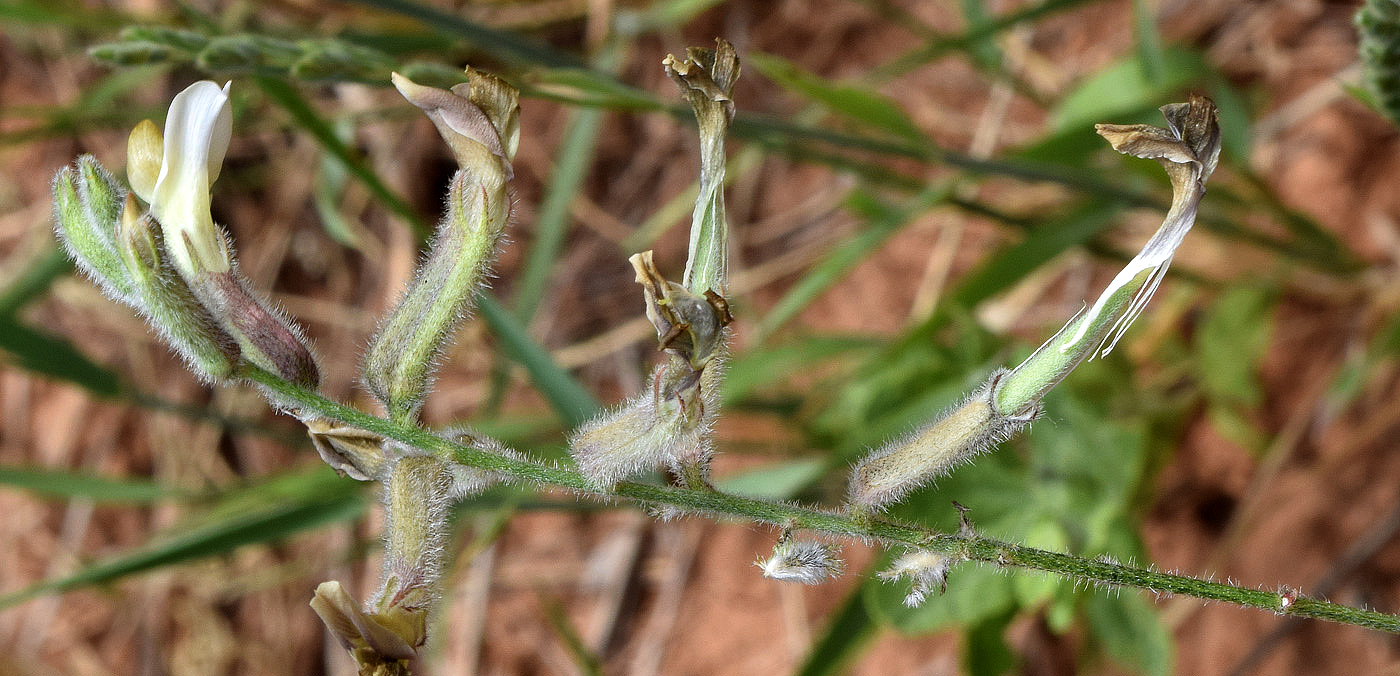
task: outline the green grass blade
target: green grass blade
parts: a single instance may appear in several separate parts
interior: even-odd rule
[[[820,295],[847,275],[860,262],[873,252],[891,236],[910,221],[947,197],[951,190],[945,185],[927,187],[905,205],[897,208],[882,204],[860,191],[854,192],[848,200],[851,206],[870,215],[870,222],[856,235],[836,247],[799,281],[764,316],[759,324],[755,344],[759,343],[790,320]]]
[[[51,469],[8,466],[0,466],[0,485],[26,490],[47,498],[73,498],[86,499],[101,503],[147,503],[172,498],[187,497],[184,494],[155,482],[121,478],[109,478],[90,474]]]
[[[39,332],[11,316],[0,315],[0,349],[9,354],[17,366],[49,378],[75,384],[100,397],[109,398],[118,396],[124,389],[120,379],[115,373],[91,361],[66,340]]]
[[[872,578],[870,570],[860,574],[864,582],[855,589],[832,615],[822,635],[815,640],[804,662],[795,673],[795,676],[829,676],[842,673],[878,633],[877,623],[868,611],[864,597],[866,587],[879,583]]]
[[[507,355],[523,365],[536,388],[549,402],[562,422],[570,429],[592,418],[601,408],[597,400],[566,371],[557,365],[548,352],[528,335],[523,325],[509,312],[490,296],[482,295],[478,298],[478,311],[500,341]]]
[[[593,158],[603,111],[599,109],[582,109],[574,111],[565,132],[555,166],[537,213],[534,242],[519,278],[514,304],[514,316],[527,323],[533,315],[543,297],[549,278],[564,242],[569,223],[569,207],[577,194]]]
[[[745,55],[746,64],[752,65],[763,75],[786,89],[817,103],[849,121],[879,130],[912,142],[921,143],[926,141],[925,135],[893,101],[875,92],[861,87],[834,83],[801,69],[794,64],[775,55],[754,52]]]
[[[274,542],[304,531],[359,517],[365,509],[365,501],[357,484],[339,479],[340,488],[228,515],[218,521],[191,528],[180,528],[178,534],[128,553],[88,566],[68,576],[41,582],[0,597],[0,609],[43,595],[111,582],[141,572],[228,552],[247,544]]]
[[[1022,241],[1004,248],[988,257],[979,267],[960,280],[950,295],[950,300],[956,304],[970,308],[1012,286],[1064,251],[1086,243],[1099,233],[1113,225],[1121,207],[1120,203],[1093,200],[1030,231]]]
[[[59,248],[55,247],[34,258],[29,264],[0,295],[0,316],[11,316],[28,304],[46,293],[54,281],[69,274],[74,268],[67,257]]]
[[[454,34],[488,54],[525,65],[541,65],[551,67],[588,68],[587,64],[579,57],[530,40],[515,34],[472,22],[457,15],[406,0],[350,0],[355,3],[414,18],[434,30]]]
[[[286,111],[296,123],[307,131],[334,157],[343,163],[348,172],[362,182],[387,207],[410,223],[419,238],[427,237],[430,231],[429,227],[400,196],[393,192],[363,160],[341,141],[332,125],[323,120],[302,96],[288,82],[272,77],[256,76],[252,78],[266,95]]]

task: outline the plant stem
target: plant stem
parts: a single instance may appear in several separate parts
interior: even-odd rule
[[[1400,616],[1312,599],[1290,590],[1266,591],[1021,546],[973,533],[945,534],[926,527],[896,522],[868,513],[850,514],[743,497],[714,490],[624,482],[602,489],[574,470],[501,456],[443,439],[420,427],[391,422],[325,398],[248,364],[242,375],[276,393],[282,401],[295,404],[309,412],[367,430],[429,452],[442,459],[544,485],[563,487],[579,494],[605,498],[622,498],[643,504],[666,505],[714,516],[736,517],[780,526],[916,547],[986,564],[1033,569],[1087,582],[1230,603],[1292,616],[1320,619],[1400,634]]]

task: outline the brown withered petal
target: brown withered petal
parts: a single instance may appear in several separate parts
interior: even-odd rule
[[[1100,123],[1095,125],[1096,132],[1107,140],[1115,150],[1121,153],[1145,159],[1163,159],[1174,163],[1185,164],[1197,161],[1194,151],[1185,143],[1169,130],[1144,124],[1124,125]]]
[[[655,265],[652,250],[629,257],[636,273],[636,281],[643,286],[646,300],[646,315],[655,327],[662,348],[687,360],[694,369],[700,370],[710,361],[723,344],[723,329],[732,319],[726,302],[717,294],[697,295],[679,284],[666,280]]]
[[[1217,107],[1211,99],[1193,93],[1187,102],[1164,105],[1160,110],[1173,130],[1192,150],[1197,160],[1202,164],[1203,170],[1200,180],[1204,181],[1214,172],[1221,146],[1221,138]]]

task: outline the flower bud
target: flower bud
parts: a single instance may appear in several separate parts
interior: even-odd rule
[[[680,473],[688,467],[703,466],[714,452],[710,436],[717,387],[709,387],[703,374],[696,374],[684,362],[672,361],[653,370],[648,390],[616,410],[582,425],[570,437],[570,451],[582,473],[600,486],[609,486],[636,473],[660,467],[668,467]]]
[[[408,673],[393,668],[406,669],[404,662],[415,657],[419,638],[412,618],[405,618],[399,613],[390,614],[366,611],[337,580],[319,584],[310,605],[343,647],[350,652],[363,674]]]
[[[513,178],[512,160],[518,143],[519,129],[518,92],[498,78],[467,68],[468,82],[454,86],[450,91],[420,85],[397,73],[392,74],[392,82],[406,99],[423,110],[432,121],[452,150],[460,166],[485,173],[492,166],[503,175],[503,181]]]
[[[844,563],[836,557],[837,551],[835,547],[820,542],[795,540],[785,535],[775,546],[772,556],[767,559],[760,559],[754,563],[762,569],[763,576],[771,579],[815,585],[840,576],[844,570]]]
[[[155,188],[161,171],[164,152],[163,139],[160,131],[151,120],[143,120],[132,131],[128,138],[127,151],[127,176],[134,192],[143,200],[151,204],[154,200]]]
[[[211,38],[195,57],[196,64],[202,71],[232,74],[283,74],[302,53],[295,43],[260,35],[243,34],[239,35],[218,36]]]
[[[208,381],[221,381],[232,375],[238,363],[240,352],[237,344],[200,303],[171,263],[163,245],[161,231],[149,215],[143,215],[136,204],[134,196],[128,195],[122,218],[118,244],[127,274],[133,285],[134,294],[141,300],[139,308],[150,324],[158,330],[167,344],[179,354],[193,372]]]
[[[243,359],[292,383],[313,389],[319,385],[320,369],[298,325],[286,317],[267,300],[251,290],[246,280],[236,268],[220,273],[199,274],[189,286],[202,304],[216,319],[224,330],[234,338],[240,348]]]
[[[917,607],[923,604],[926,599],[936,586],[941,594],[946,591],[948,573],[955,560],[948,556],[923,549],[914,549],[904,553],[893,562],[890,569],[877,573],[877,577],[887,582],[908,577],[911,582],[911,590],[904,600],[906,607]]]
[[[429,246],[428,255],[396,307],[384,318],[366,353],[362,367],[363,382],[372,394],[382,402],[393,419],[407,419],[417,415],[429,391],[440,358],[463,320],[470,315],[483,280],[495,256],[509,215],[509,203],[504,190],[491,189],[480,181],[481,174],[465,168],[455,173],[448,197],[448,211]]]
[[[867,455],[853,468],[848,497],[852,504],[879,509],[897,501],[909,492],[950,471],[955,467],[992,448],[1032,421],[1040,413],[1037,407],[1013,417],[1001,414],[993,404],[993,395],[1006,372],[999,370],[963,402],[951,408],[926,426]]]
[[[113,299],[139,309],[140,302],[133,284],[128,277],[116,244],[116,233],[122,212],[124,192],[114,178],[90,155],[80,157],[75,167],[67,167],[57,173],[53,183],[55,232],[70,257],[82,271]]]

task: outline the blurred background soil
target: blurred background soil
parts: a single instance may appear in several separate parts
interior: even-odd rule
[[[1359,283],[1342,285],[1300,274],[1285,292],[1261,376],[1267,388],[1252,421],[1271,443],[1264,462],[1225,438],[1203,413],[1188,420],[1179,452],[1157,475],[1141,516],[1150,562],[1161,568],[1273,588],[1289,583],[1347,604],[1400,611],[1400,457],[1396,365],[1384,362],[1351,407],[1330,411],[1318,404],[1323,389],[1400,299],[1400,138],[1395,128],[1347,95],[1343,83],[1356,82],[1355,4],[1308,1],[1163,0],[1152,5],[1165,42],[1198,46],[1234,85],[1251,92],[1256,119],[1251,166],[1294,208],[1312,216],[1361,254],[1369,268]],[[458,546],[469,550],[450,575],[448,608],[429,674],[579,674],[551,614],[558,608],[611,674],[774,674],[792,671],[859,575],[812,589],[764,580],[751,563],[777,536],[770,528],[686,518],[663,525],[630,510],[522,511],[491,541],[491,517],[467,516]],[[0,674],[346,674],[352,668],[306,605],[316,582],[338,578],[365,595],[377,576],[377,555],[346,556],[349,543],[371,541],[379,526],[375,518],[93,588],[45,597],[0,612]],[[233,434],[223,427],[105,401],[12,367],[0,369],[0,463],[78,469],[109,476],[153,477],[174,486],[212,486],[316,463],[298,431],[245,388],[203,388],[128,314],[77,277],[62,280],[24,316],[164,398],[259,422],[270,434]],[[326,366],[326,393],[369,406],[355,384],[355,357],[412,268],[417,248],[410,232],[378,209],[366,209],[363,253],[329,243],[307,198],[318,153],[313,140],[242,115],[225,172],[260,171],[277,179],[215,193],[216,218],[232,230],[248,275],[306,323]],[[696,176],[693,130],[665,116],[609,113],[584,188],[570,208],[568,243],[531,330],[604,401],[616,401],[641,386],[637,364],[655,357],[620,240]],[[771,52],[833,80],[857,76],[921,44],[910,15],[937,32],[964,28],[955,2],[739,1],[720,3],[670,35],[644,35],[626,50],[619,79],[674,101],[661,57],[724,35],[740,49]],[[1176,598],[1158,604],[1175,635],[1177,674],[1400,674],[1400,642],[1380,633]],[[758,317],[829,244],[851,235],[860,224],[838,206],[847,178],[826,168],[770,156],[729,192],[738,299]],[[1003,229],[965,213],[939,209],[906,228],[803,313],[797,325],[893,335],[923,313],[944,286],[1009,237]],[[0,589],[8,592],[140,545],[181,519],[178,506],[97,506],[0,489]],[[991,87],[962,59],[942,59],[879,88],[941,145],[986,156],[1030,142],[1045,133],[1045,109],[1025,93]],[[1000,44],[1034,94],[1051,98],[1134,48],[1130,2],[1096,2],[1008,30]],[[0,147],[0,275],[7,280],[49,245],[49,177],[81,152],[123,167],[125,131],[95,128],[76,135]],[[85,58],[83,40],[109,40],[115,32],[41,27],[0,35],[0,133],[21,130],[23,107],[73,102],[104,68]],[[1112,275],[1112,264],[1073,253],[983,312],[986,324],[1036,343]],[[365,126],[356,143],[422,214],[435,214],[450,161],[429,123],[407,116]],[[493,289],[509,298],[568,113],[559,103],[526,99],[516,168],[514,245],[501,257]],[[564,49],[587,49],[614,8],[611,0],[433,4],[497,26],[531,32]],[[494,347],[480,326],[466,326],[425,415],[431,423],[470,417],[489,396]],[[961,674],[955,634],[905,638],[886,632],[851,667],[856,674]],[[778,419],[750,415],[721,422],[721,448],[717,476],[762,462],[765,450],[801,443]],[[1083,636],[1054,634],[1029,616],[1009,631],[1023,674],[1075,674]],[[272,25],[299,25],[327,33],[354,23],[364,8],[288,0],[242,6]],[[1191,238],[1178,258],[1183,269],[1211,279],[1282,263],[1205,238]],[[376,110],[398,105],[391,90],[344,85],[315,89],[320,109]],[[797,108],[774,85],[748,71],[734,96],[741,107],[786,116]],[[1013,210],[1054,195],[1057,188],[992,180],[976,188],[983,199]],[[684,261],[685,228],[673,227],[654,245],[663,270],[679,270]],[[527,413],[545,407],[516,372],[503,409]],[[1163,323],[1149,316],[1135,331],[1190,331],[1189,307]],[[188,82],[172,77],[143,91],[155,109]],[[1142,241],[1159,215],[1124,222],[1121,242]],[[876,553],[864,544],[845,546],[850,571],[864,571]],[[115,7],[138,15],[170,8],[136,0]],[[1120,673],[1112,664],[1090,661],[1092,673]],[[988,11],[1007,12],[1019,3],[991,2]],[[740,346],[753,327],[738,325]]]

